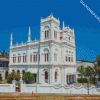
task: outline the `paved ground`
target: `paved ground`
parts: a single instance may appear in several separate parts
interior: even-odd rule
[[[35,94],[31,95],[33,94],[25,94],[13,93],[11,94],[0,94],[0,100],[100,100],[100,95],[92,95],[86,96],[88,95],[80,96],[76,95],[78,96],[71,96],[63,95],[55,94],[57,95],[51,94],[37,94],[39,95]]]

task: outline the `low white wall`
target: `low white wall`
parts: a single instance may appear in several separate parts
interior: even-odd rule
[[[79,85],[81,86],[69,85],[64,86],[60,85],[56,85],[42,84],[44,85],[40,84],[39,85],[33,84],[21,84],[21,92],[24,93],[32,93],[32,91],[35,93],[53,93],[68,94],[88,94],[88,91],[87,86]],[[96,94],[100,95],[100,88],[96,88],[95,86],[91,86],[89,89],[90,94]]]
[[[7,92],[11,93],[9,92],[15,92],[15,84],[0,84],[0,93],[9,93]]]
[[[72,85],[62,85],[64,86],[60,85],[56,85],[44,84],[37,84],[39,85],[35,84],[21,84],[21,93],[32,93],[32,91],[35,93],[53,93],[57,94],[55,93],[66,94],[88,94],[87,86],[79,85],[80,86]],[[8,93],[9,91],[9,93],[13,92],[17,92],[15,90],[15,84],[0,84],[0,93]],[[96,88],[95,86],[91,86],[89,89],[90,94],[95,94],[100,95],[100,88]]]

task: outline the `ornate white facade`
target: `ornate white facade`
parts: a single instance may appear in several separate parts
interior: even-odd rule
[[[76,66],[75,68],[76,62],[76,56],[75,43],[75,39],[74,30],[69,28],[70,27],[65,27],[64,23],[63,21],[63,26],[64,27],[60,28],[60,21],[51,15],[46,18],[41,18],[40,35],[40,40],[38,41],[36,40],[32,41],[31,38],[31,30],[29,26],[28,39],[29,40],[25,43],[24,43],[13,45],[13,38],[11,33],[10,50],[10,59],[9,68],[9,72],[13,71],[20,72],[21,74],[21,75],[25,72],[26,72],[30,71],[36,78],[40,84],[45,84],[43,83],[52,84],[68,84],[76,82]]]

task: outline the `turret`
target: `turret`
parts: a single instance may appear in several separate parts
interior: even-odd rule
[[[31,42],[31,28],[29,26],[28,37],[28,42]]]
[[[63,20],[63,24],[62,29],[65,29],[65,24]]]

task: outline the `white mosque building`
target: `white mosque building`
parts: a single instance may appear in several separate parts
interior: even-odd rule
[[[62,28],[60,28],[60,20],[56,18],[52,15],[51,15],[46,18],[41,18],[40,27],[40,40],[36,40],[32,41],[31,38],[31,28],[29,27],[28,37],[28,41],[25,43],[24,43],[13,45],[13,37],[11,33],[10,46],[10,59],[9,68],[9,72],[16,71],[14,72],[19,72],[21,75],[26,72],[31,72],[35,78],[37,81],[38,79],[39,84],[45,84],[43,83],[50,84],[71,84],[75,82],[76,82],[76,66],[75,68],[76,62],[76,53],[75,40],[74,29],[68,28],[70,27],[65,27],[64,22],[63,23]]]

